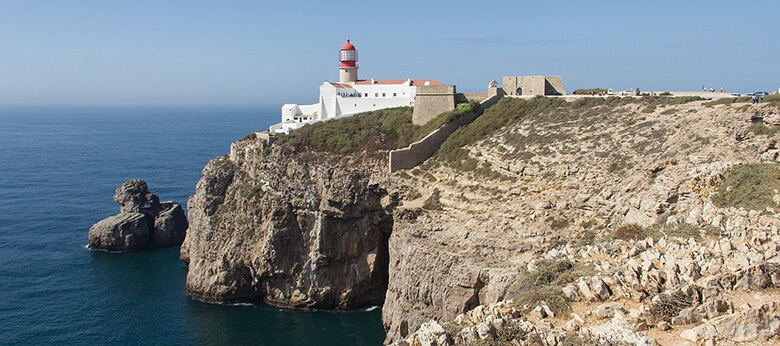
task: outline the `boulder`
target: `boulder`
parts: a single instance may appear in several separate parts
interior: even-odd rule
[[[95,249],[101,249],[109,251],[129,251],[143,249],[148,243],[151,235],[146,215],[136,212],[131,213],[121,213],[102,220],[92,226],[89,231],[89,247]]]
[[[158,196],[148,191],[147,183],[142,180],[134,179],[126,182],[115,190],[114,200],[120,205],[120,213],[102,220],[93,225],[89,231],[89,248],[114,252],[143,250],[149,248],[179,245],[183,242],[188,225],[187,219],[181,206],[174,201],[160,202]]]
[[[596,309],[596,315],[602,318],[611,318],[614,316],[616,311],[621,311],[625,309],[622,304],[618,302],[609,302],[599,305]]]

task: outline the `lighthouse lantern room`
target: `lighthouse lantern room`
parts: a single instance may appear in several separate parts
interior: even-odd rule
[[[356,63],[358,59],[356,48],[351,44],[348,38],[347,41],[341,48],[339,56],[339,59],[341,63],[339,69],[339,83],[353,83],[357,81],[357,67]]]

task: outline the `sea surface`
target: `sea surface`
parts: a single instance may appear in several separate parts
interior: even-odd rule
[[[380,308],[346,312],[285,310],[260,304],[212,305],[190,300],[185,291],[186,266],[178,260],[178,247],[133,253],[111,254],[86,249],[88,229],[98,220],[119,213],[119,207],[112,199],[115,188],[127,180],[137,178],[147,181],[150,190],[164,200],[174,200],[184,205],[194,190],[202,169],[209,159],[226,154],[231,142],[254,130],[265,128],[278,119],[278,108],[180,107],[113,108],[109,107],[4,107],[0,109],[0,344],[139,344],[268,345],[378,345],[384,338]]]

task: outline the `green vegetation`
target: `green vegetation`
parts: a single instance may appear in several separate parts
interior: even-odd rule
[[[730,97],[717,99],[703,103],[703,105],[708,106],[720,105],[723,104],[728,105],[736,103],[742,103],[751,102],[751,97],[747,96],[742,96],[744,97]]]
[[[578,89],[573,92],[573,94],[578,95],[590,95],[602,93],[602,94],[606,94],[607,90],[608,89],[596,88],[593,88],[589,89]]]
[[[506,125],[515,123],[524,117],[541,114],[545,110],[558,107],[565,103],[564,99],[556,98],[537,97],[529,100],[510,98],[503,98],[498,103],[487,110],[472,123],[457,130],[442,145],[436,155],[441,160],[459,167],[464,164],[468,164],[468,155],[464,147],[485,138]],[[475,169],[476,165],[470,169]]]
[[[670,97],[664,96],[650,96],[639,99],[639,102],[646,103],[650,105],[660,106],[675,105],[679,105],[697,101],[701,101],[706,99],[696,96]]]
[[[758,121],[760,122],[753,122],[749,127],[749,129],[753,134],[758,135],[773,135],[777,133],[780,128],[775,126],[769,127],[764,124],[765,123]]]
[[[773,95],[768,95],[764,97],[764,102],[780,102],[780,94],[771,94]]]
[[[323,151],[343,154],[364,151],[373,152],[394,149],[408,145],[416,133],[417,126],[411,123],[412,107],[401,107],[375,111],[335,120],[321,122],[304,126],[288,135],[279,136],[277,144],[285,144],[297,147],[302,147],[314,151]]]
[[[441,113],[424,125],[415,130],[416,132],[411,142],[414,142],[420,140],[435,130],[446,124],[458,119],[465,115],[478,111],[479,107],[479,102],[475,101],[471,101],[461,105],[454,110]]]
[[[257,138],[256,134],[255,132],[252,132],[248,133],[240,139],[239,140],[239,141],[250,140],[248,139],[253,139],[253,140]]]
[[[479,102],[469,102],[452,111],[442,113],[423,126],[412,125],[412,107],[401,107],[374,111],[336,120],[326,121],[306,125],[288,135],[280,135],[277,144],[282,145],[288,145],[313,151],[322,151],[343,154],[362,152],[372,153],[406,147],[411,143],[421,139],[436,129],[471,112],[478,111]],[[244,137],[254,136],[253,132]]]
[[[693,237],[695,239],[700,239],[707,236],[717,236],[721,232],[717,228],[710,226],[700,227],[686,223],[679,223],[678,225],[670,226],[659,224],[649,227],[644,227],[634,224],[629,224],[621,226],[614,230],[611,235],[613,239],[632,240],[640,240],[650,237],[656,240],[660,239],[664,235],[671,237],[676,237],[686,239]]]
[[[653,238],[660,238],[660,235],[654,234],[653,229],[649,228],[644,228],[638,225],[634,224],[627,224],[621,226],[614,230],[613,234],[612,234],[615,239],[628,240],[638,240],[647,238],[649,236],[653,236]]]
[[[726,175],[724,180],[712,198],[713,203],[718,207],[731,207],[744,208],[750,210],[762,210],[768,207],[776,207],[777,205],[773,199],[775,193],[780,190],[780,167],[775,164],[747,164],[732,167]]]
[[[581,132],[611,118],[625,115],[626,107],[632,104],[638,104],[651,109],[682,104],[702,100],[698,97],[664,97],[653,96],[640,98],[626,97],[614,97],[582,98],[569,102],[561,98],[537,97],[529,99],[505,98],[487,110],[472,123],[457,130],[444,142],[435,155],[435,159],[455,169],[470,172],[480,169],[479,164],[470,155],[466,147],[494,135],[502,129],[522,122],[531,127],[539,130],[526,133],[510,132],[503,134],[504,144],[508,144],[512,150],[503,146],[493,147],[510,159],[530,160],[533,156],[547,154],[557,143],[570,154],[576,154],[582,147],[576,143],[570,143],[576,138],[572,136],[572,131]],[[626,169],[631,163],[630,156],[614,154],[612,171],[620,171]],[[644,128],[652,126],[646,122],[638,122],[635,127]],[[659,150],[664,146],[660,145],[642,147]],[[482,173],[490,173],[486,170],[481,169]],[[533,148],[540,150],[529,150]]]
[[[542,260],[537,263],[537,270],[524,272],[519,279],[511,285],[506,295],[507,299],[514,299],[517,306],[521,307],[525,305],[532,308],[544,302],[557,316],[563,316],[571,310],[571,306],[564,296],[561,287],[573,282],[580,277],[592,275],[594,272],[592,268],[566,260],[555,261],[549,260]]]

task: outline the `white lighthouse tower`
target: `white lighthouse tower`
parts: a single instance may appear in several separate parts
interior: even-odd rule
[[[351,44],[348,38],[347,41],[341,48],[339,56],[340,63],[339,72],[339,83],[353,83],[357,81],[357,72],[358,68],[356,64],[358,57],[356,48]]]

